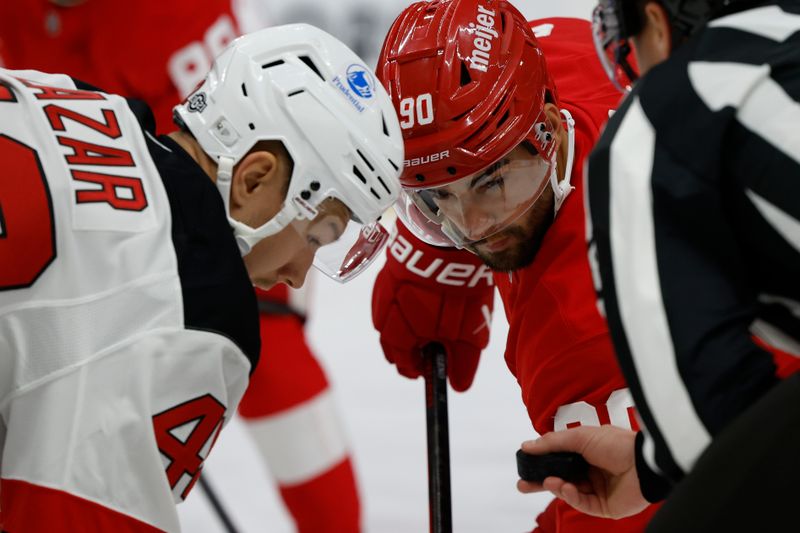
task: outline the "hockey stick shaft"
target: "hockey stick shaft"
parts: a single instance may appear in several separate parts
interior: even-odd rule
[[[446,352],[440,343],[430,343],[422,351],[428,363],[428,371],[425,377],[429,490],[430,532],[435,533],[450,533],[452,529],[448,416],[447,401],[447,385]]]
[[[236,528],[227,512],[223,506],[220,499],[208,480],[202,475],[199,478],[200,486],[210,502],[212,507],[224,526],[226,533],[239,533],[239,530]]]

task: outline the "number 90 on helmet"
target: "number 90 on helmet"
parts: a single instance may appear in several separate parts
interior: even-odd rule
[[[223,198],[228,218],[243,255],[264,238],[274,234],[298,219],[314,219],[320,204],[329,198],[336,198],[350,210],[351,219],[345,232],[336,243],[327,245],[316,254],[314,265],[334,279],[344,282],[359,273],[378,255],[388,234],[377,221],[398,197],[400,188],[398,178],[403,160],[403,144],[399,122],[388,95],[373,73],[353,51],[328,33],[307,24],[294,24],[264,29],[238,38],[217,58],[204,82],[174,111],[177,122],[189,130],[205,152],[218,163],[217,185]],[[258,228],[253,228],[230,217],[230,181],[233,168],[258,142],[266,140],[280,141],[293,160],[293,170],[284,204],[277,215]]]
[[[441,228],[442,220],[429,210],[424,199],[417,198],[422,191],[451,184],[468,176],[484,172],[524,142],[549,163],[553,160],[557,143],[552,142],[553,125],[544,119],[544,106],[548,102],[558,105],[556,90],[547,70],[544,56],[527,20],[515,7],[505,0],[436,0],[411,4],[395,21],[384,43],[376,72],[390,95],[398,113],[405,143],[406,156],[401,181],[404,191],[396,210],[407,226],[426,242],[438,245],[462,244]],[[530,191],[528,207],[537,199],[542,183],[532,183],[522,188]],[[549,176],[537,176],[540,181]]]

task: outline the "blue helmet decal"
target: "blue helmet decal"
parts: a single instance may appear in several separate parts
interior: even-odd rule
[[[348,85],[356,94],[365,99],[373,98],[376,89],[374,79],[371,73],[363,66],[358,64],[354,64],[349,66],[346,73]]]

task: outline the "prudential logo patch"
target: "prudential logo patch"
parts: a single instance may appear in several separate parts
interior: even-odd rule
[[[373,97],[375,93],[375,82],[372,75],[363,65],[354,64],[349,66],[346,72],[347,81],[349,86],[356,94],[365,99],[369,99]]]
[[[364,101],[372,99],[376,92],[376,85],[374,76],[367,68],[359,64],[351,64],[342,74],[334,77],[330,83],[335,86],[350,103],[357,109],[359,113],[363,113],[367,108],[368,103]]]

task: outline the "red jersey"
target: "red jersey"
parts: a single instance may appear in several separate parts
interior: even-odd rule
[[[542,243],[541,248],[532,264],[511,274],[496,274],[495,279],[501,294],[510,325],[506,354],[507,364],[520,383],[531,420],[537,432],[543,433],[581,423],[609,423],[612,417],[617,425],[629,428],[633,421],[630,409],[611,413],[605,407],[611,393],[625,388],[625,382],[618,368],[607,326],[596,307],[596,296],[587,259],[583,194],[583,164],[599,135],[599,130],[622,96],[609,82],[595,55],[588,21],[573,19],[546,19],[532,23],[540,34],[543,27],[548,33],[539,39],[563,109],[571,113],[575,121],[575,151],[571,179],[575,189],[564,203]],[[591,412],[567,408],[576,402],[587,402],[596,408]],[[632,401],[628,398],[625,406],[632,407]]]
[[[610,83],[596,56],[589,22],[577,19],[552,18],[532,22],[558,92],[561,108],[570,112],[575,121],[575,150],[571,181],[575,189],[564,203],[545,237],[533,264],[509,274],[497,273],[495,277],[510,325],[505,356],[508,366],[521,385],[523,399],[534,427],[539,434],[580,425],[614,424],[626,428],[636,428],[632,399],[617,363],[607,326],[596,307],[596,297],[587,256],[583,194],[583,175],[584,163],[611,111],[615,109],[622,96]],[[654,509],[624,520],[613,521],[590,517],[576,511],[561,500],[556,500],[539,519],[539,531],[557,531],[561,533],[605,532],[642,532]]]
[[[166,133],[175,129],[172,123],[172,109],[203,80],[214,59],[239,33],[232,11],[231,0],[206,0],[200,9],[195,1],[185,0],[124,2],[119,0],[89,1],[73,7],[60,7],[47,0],[30,0],[24,2],[8,1],[0,2],[0,51],[6,68],[41,70],[47,72],[64,73],[109,92],[145,100],[155,113],[158,133]]]

